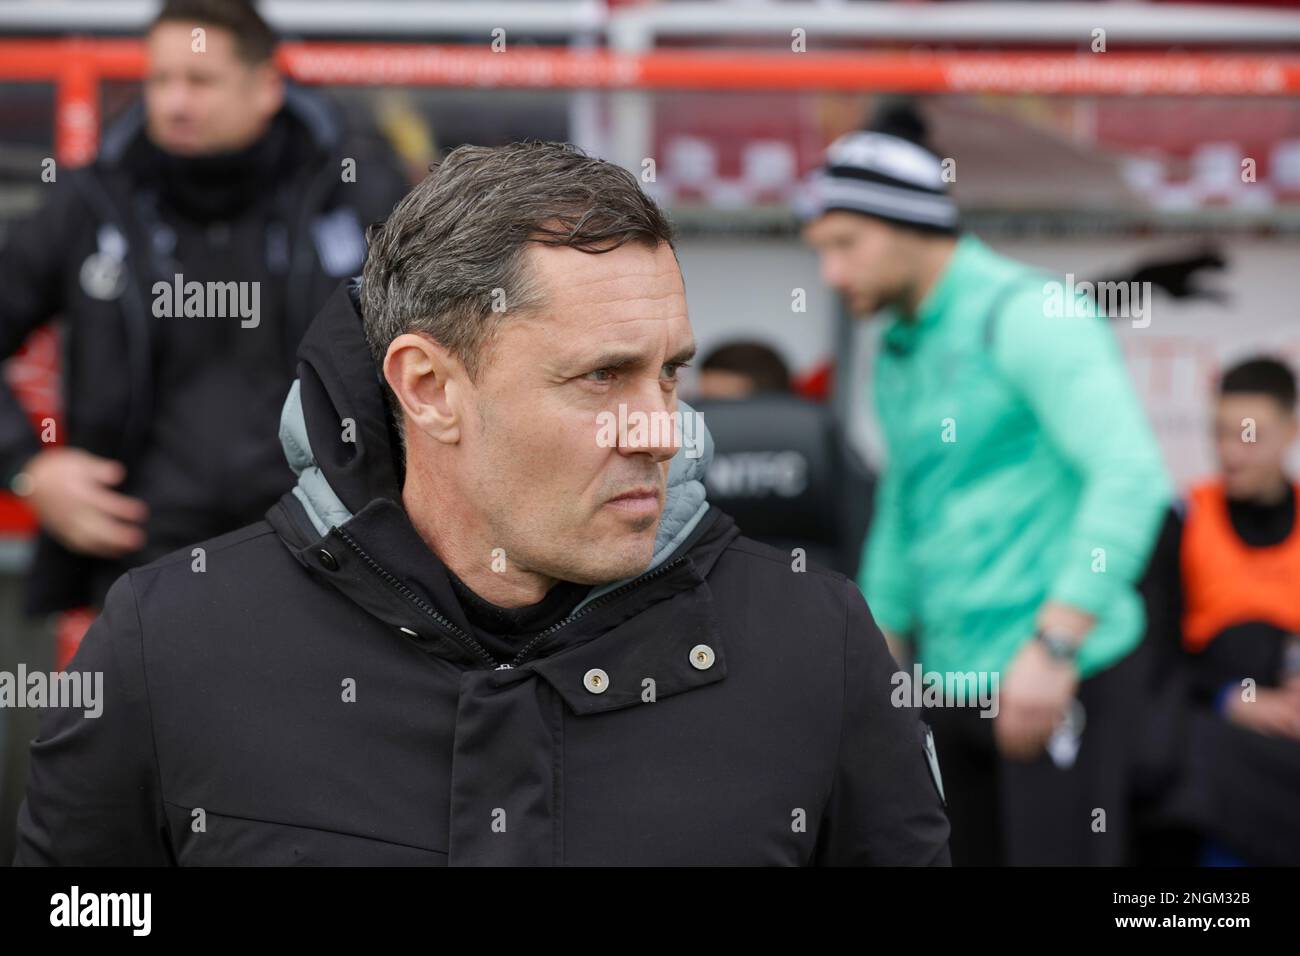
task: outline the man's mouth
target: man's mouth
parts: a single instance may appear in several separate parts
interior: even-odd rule
[[[606,502],[607,506],[632,516],[655,515],[659,509],[659,494],[656,488],[644,487],[630,490]]]

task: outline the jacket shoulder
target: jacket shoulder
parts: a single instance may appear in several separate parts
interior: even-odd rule
[[[268,536],[273,539],[270,543],[284,551],[283,545],[272,526],[265,519],[253,523],[212,538],[201,540],[174,550],[132,570],[131,574],[138,577],[153,572],[169,572],[176,569],[188,571],[199,555],[194,552],[199,551],[205,560],[234,549],[243,549],[264,547],[269,543],[261,540]]]
[[[165,650],[168,655],[183,648],[208,644],[215,633],[222,632],[263,608],[291,605],[308,600],[298,590],[309,575],[266,520],[262,520],[224,534],[193,543],[127,572],[122,578],[129,578],[129,591],[134,593],[146,658]]]
[[[836,587],[842,582],[851,583],[845,575],[812,560],[803,559],[803,571],[795,571],[796,556],[741,534],[729,545],[723,556],[732,555],[733,559],[746,563],[752,573],[773,572],[784,572],[795,577],[802,575]]]
[[[743,536],[737,537],[720,556],[709,577],[708,584],[719,603],[722,617],[745,634],[747,640],[778,649],[786,646],[795,634],[803,647],[822,652],[805,657],[806,661],[841,662],[846,634],[869,624],[866,605],[855,583],[841,573],[811,561],[799,562],[787,552]]]
[[[196,541],[127,572],[138,601],[143,623],[159,614],[172,622],[181,619],[197,622],[193,608],[228,602],[243,606],[268,599],[268,588],[282,590],[294,580],[301,565],[290,553],[269,522],[264,519],[212,538]]]

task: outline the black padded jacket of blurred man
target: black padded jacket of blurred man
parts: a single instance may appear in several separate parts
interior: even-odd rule
[[[124,463],[128,478],[116,491],[143,499],[150,507],[145,549],[117,560],[73,552],[46,533],[40,534],[24,600],[29,615],[100,603],[112,581],[128,568],[257,519],[292,481],[275,435],[279,409],[293,376],[295,349],[312,318],[341,278],[358,272],[365,255],[364,227],[385,217],[408,188],[395,158],[375,131],[348,125],[337,105],[319,93],[289,85],[284,105],[261,137],[237,152],[183,158],[158,148],[145,132],[143,104],[135,105],[105,133],[96,162],[78,170],[59,169],[45,205],[26,223],[11,223],[0,251],[0,358],[12,355],[37,326],[61,317],[62,443]],[[7,488],[30,458],[44,447],[9,386],[0,381],[0,485]],[[196,281],[203,288],[249,290],[242,313],[222,318],[187,314],[184,301]]]
[[[543,629],[527,641],[498,639],[513,615],[470,596],[424,542],[401,505],[402,474],[394,428],[353,295],[345,287],[329,304],[301,344],[299,377],[284,406],[280,436],[299,482],[257,523],[205,543],[206,569],[196,574],[188,549],[129,572],[117,581],[68,669],[103,673],[102,714],[93,719],[74,707],[48,710],[33,748],[27,796],[18,821],[18,864],[731,865],[948,864],[948,826],[932,742],[916,711],[891,705],[893,661],[857,587],[843,575],[816,567],[792,574],[789,556],[742,536],[731,518],[708,503],[703,482],[713,445],[705,433],[698,457],[674,456],[653,558],[644,573],[594,588],[559,583],[529,617]],[[356,422],[354,442],[340,435],[339,421]]]

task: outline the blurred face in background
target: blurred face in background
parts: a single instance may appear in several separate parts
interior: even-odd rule
[[[1228,498],[1242,500],[1274,500],[1283,492],[1286,480],[1285,463],[1289,448],[1297,436],[1297,421],[1293,411],[1284,409],[1277,399],[1267,394],[1243,392],[1220,395],[1217,402],[1214,430],[1215,449]],[[1247,441],[1250,422],[1254,423],[1254,441]]]
[[[750,397],[756,390],[756,384],[753,378],[740,372],[718,369],[702,369],[697,376],[696,393],[698,397],[709,399],[737,399]]]
[[[916,267],[922,237],[869,216],[837,210],[821,215],[804,227],[803,238],[818,254],[821,281],[840,293],[848,307],[856,317],[867,318],[884,306],[902,303],[917,283]]]
[[[219,27],[165,21],[155,26],[147,36],[148,71],[144,90],[149,136],[160,148],[178,155],[205,155],[242,149],[260,137],[283,102],[283,83],[272,61],[251,65],[239,57],[234,33]],[[202,50],[196,50],[195,28],[203,29]]]

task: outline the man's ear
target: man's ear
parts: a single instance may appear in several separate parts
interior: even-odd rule
[[[1285,423],[1285,445],[1290,446],[1300,435],[1300,418],[1293,409],[1284,419]]]
[[[285,86],[283,77],[272,59],[256,67],[255,87],[257,91],[258,107],[268,119],[276,115],[283,106],[285,97]]]
[[[436,441],[447,444],[459,443],[469,379],[463,364],[446,349],[425,335],[405,332],[392,340],[386,353],[383,365],[384,376],[400,404],[405,417],[409,447],[410,429],[417,429]]]

